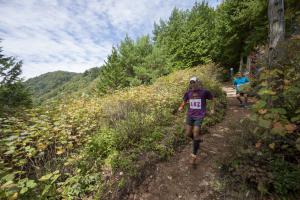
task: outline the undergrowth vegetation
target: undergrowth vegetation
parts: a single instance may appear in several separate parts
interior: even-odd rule
[[[129,180],[140,175],[142,168],[142,163],[148,158],[149,162],[160,159],[165,159],[174,153],[174,147],[184,141],[182,130],[184,114],[179,117],[171,113],[177,108],[187,87],[189,77],[196,74],[203,82],[205,87],[210,90],[217,97],[216,114],[207,118],[203,125],[208,126],[222,119],[226,102],[225,96],[216,80],[217,68],[212,65],[207,65],[176,72],[168,76],[160,78],[152,85],[125,89],[100,98],[90,98],[83,96],[77,99],[68,99],[45,106],[20,113],[14,117],[1,118],[0,126],[1,130],[0,150],[1,180],[0,197],[11,199],[81,199],[85,197],[99,198],[110,195],[115,191],[120,191],[129,184]]]
[[[250,118],[243,121],[239,130],[241,130],[234,144],[234,148],[231,153],[225,164],[228,173],[235,182],[242,183],[255,188],[263,195],[273,196],[279,199],[299,199],[300,191],[300,134],[299,130],[300,118],[300,56],[299,58],[300,41],[297,36],[283,44],[277,52],[276,58],[270,69],[267,64],[262,62],[262,66],[265,67],[256,83],[258,99],[252,108],[253,112]]]

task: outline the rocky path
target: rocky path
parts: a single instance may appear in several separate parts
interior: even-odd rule
[[[249,114],[248,110],[243,108],[239,108],[237,100],[235,98],[235,92],[233,88],[229,87],[224,87],[223,89],[227,94],[228,102],[228,106],[225,118],[222,122],[209,129],[209,133],[203,136],[203,142],[200,147],[200,155],[196,167],[189,164],[191,149],[191,143],[184,147],[182,151],[178,152],[172,159],[166,162],[159,163],[154,174],[148,178],[131,194],[126,198],[130,200],[174,200],[178,199],[187,200],[207,200],[230,199],[222,189],[222,181],[219,175],[219,166],[220,156],[226,153],[226,148],[228,145],[228,138],[231,133],[230,128],[230,124],[239,122],[241,118]]]

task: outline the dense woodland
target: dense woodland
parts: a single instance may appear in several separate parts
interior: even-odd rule
[[[205,119],[204,126],[210,126],[221,120],[226,108],[226,99],[218,81],[228,79],[229,70],[232,66],[235,72],[248,69],[246,65],[249,55],[256,55],[255,64],[260,73],[252,77],[250,90],[256,101],[252,108],[252,116],[237,126],[243,126],[245,131],[235,139],[235,148],[221,166],[230,185],[254,189],[264,197],[279,199],[298,199],[300,190],[300,135],[299,131],[300,117],[300,4],[298,0],[285,0],[285,40],[278,45],[274,55],[268,52],[269,36],[268,1],[262,0],[226,0],[215,9],[208,6],[207,2],[198,2],[189,10],[174,9],[168,20],[155,22],[152,35],[140,36],[136,41],[127,36],[117,46],[113,47],[103,66],[98,66],[80,74],[59,71],[42,75],[24,82],[21,78],[22,62],[5,55],[4,49],[0,51],[0,180],[0,197],[4,199],[27,199],[31,198],[46,199],[57,199],[108,198],[112,191],[119,193],[130,190],[130,179],[139,176],[142,169],[141,156],[147,153],[151,161],[165,159],[173,155],[175,147],[184,143],[181,126],[173,123],[177,118],[171,113],[179,104],[186,87],[186,81],[192,75],[197,75],[203,80],[204,86],[212,91],[217,98],[217,113]],[[113,101],[114,107],[108,106]]]

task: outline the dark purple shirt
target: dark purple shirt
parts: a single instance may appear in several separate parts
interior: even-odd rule
[[[183,98],[184,101],[188,103],[189,103],[189,108],[187,114],[188,116],[193,118],[196,119],[200,119],[204,118],[206,111],[206,99],[211,100],[213,99],[213,96],[210,91],[202,89],[201,89],[193,91],[191,90],[190,90],[187,92],[185,94]]]

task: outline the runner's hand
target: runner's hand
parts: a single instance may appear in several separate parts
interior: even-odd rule
[[[213,108],[210,112],[210,114],[214,114],[215,112],[215,110]]]
[[[178,112],[182,112],[183,108],[184,107],[179,107],[178,110]]]

